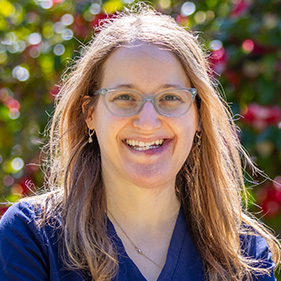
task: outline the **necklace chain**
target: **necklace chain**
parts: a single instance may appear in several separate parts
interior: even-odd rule
[[[110,211],[108,211],[111,216],[114,220],[115,222],[126,237],[129,241],[134,247],[138,254],[142,255],[145,258],[156,266],[160,269],[161,269],[161,266],[159,265],[145,254],[144,253],[131,239],[127,234],[124,229],[123,229],[115,218]]]

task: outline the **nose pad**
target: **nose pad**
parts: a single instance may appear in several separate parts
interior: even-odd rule
[[[146,101],[141,109],[141,111],[135,116],[134,121],[134,126],[145,130],[151,130],[159,128],[161,125],[161,121],[159,118],[159,113],[157,112],[155,107],[151,100],[147,100],[149,101]]]

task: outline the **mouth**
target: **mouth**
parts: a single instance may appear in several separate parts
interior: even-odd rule
[[[125,142],[129,147],[135,150],[140,151],[146,151],[148,150],[160,148],[163,144],[165,140],[163,139],[158,139],[154,141],[149,142],[137,141],[139,140],[126,139]]]

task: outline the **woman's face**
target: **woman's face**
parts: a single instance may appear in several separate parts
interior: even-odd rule
[[[94,129],[100,146],[102,165],[102,171],[105,182],[109,181],[115,183],[130,183],[149,188],[170,184],[174,186],[176,176],[190,152],[195,132],[199,129],[197,109],[194,103],[188,112],[178,117],[166,117],[157,113],[150,101],[146,102],[139,114],[129,117],[119,117],[110,113],[100,97],[92,113],[87,120],[88,128]],[[121,47],[113,52],[105,62],[101,88],[128,88],[136,91],[144,95],[153,95],[165,89],[174,87],[187,88],[191,87],[190,82],[181,64],[174,54],[155,45],[145,43],[140,46]],[[138,145],[151,148],[139,149]]]

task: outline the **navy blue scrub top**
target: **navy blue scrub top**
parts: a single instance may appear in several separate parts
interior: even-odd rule
[[[36,225],[36,216],[32,204],[25,202],[15,204],[9,208],[0,221],[0,280],[9,281],[80,281],[91,281],[91,278],[87,279],[78,271],[73,271],[65,268],[60,258],[58,243],[58,234],[52,227],[47,225],[41,228]],[[182,209],[181,209],[178,217],[168,250],[166,262],[159,276],[158,281],[199,281],[204,280],[204,275],[201,257],[195,247],[191,239],[187,228]],[[114,228],[113,224],[108,220],[108,234],[115,245],[118,253],[119,267],[119,271],[113,281],[147,281],[127,254],[123,245]],[[271,254],[264,239],[258,236],[246,236],[241,238],[241,245],[246,255],[254,258],[261,259],[260,266],[270,269],[272,273],[270,276],[264,276],[253,277],[253,281],[263,281],[276,280],[273,275],[273,269],[275,266],[271,258]]]

